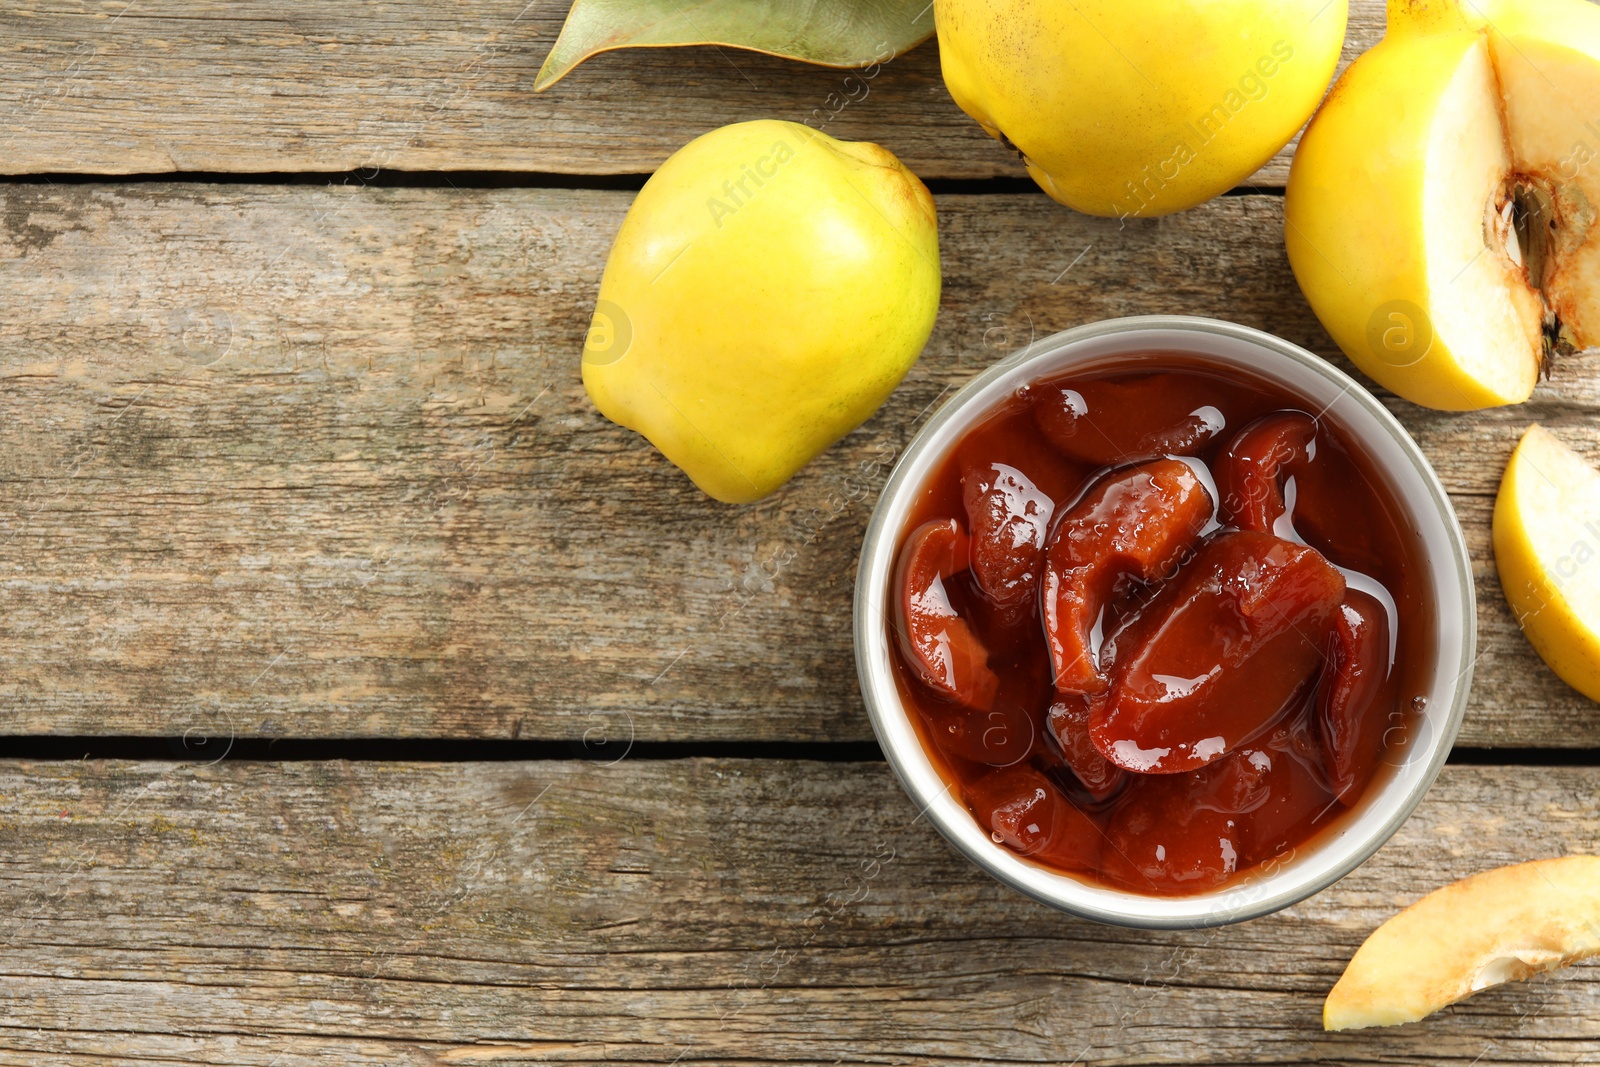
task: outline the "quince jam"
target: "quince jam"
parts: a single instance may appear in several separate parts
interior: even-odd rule
[[[1041,864],[1140,893],[1175,895],[1210,890],[1253,868],[1283,862],[1363,797],[1423,702],[1410,686],[1431,656],[1432,622],[1418,544],[1374,467],[1330,418],[1274,385],[1177,355],[1140,356],[1138,372],[1088,372],[1028,386],[960,440],[919,497],[901,541],[891,597],[898,683],[928,748],[972,814],[997,842]]]

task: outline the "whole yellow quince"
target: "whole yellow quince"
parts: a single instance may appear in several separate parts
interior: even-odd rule
[[[955,102],[995,137],[1020,152],[1032,177],[1053,198],[1081,212],[1112,217],[1156,216],[1192,207],[1239,184],[1280,150],[1313,112],[1335,69],[1344,37],[1349,0],[1073,0],[935,0],[935,17],[944,80]]]
[[[866,419],[886,399],[921,353],[936,317],[941,285],[935,209],[929,190],[893,154],[875,144],[842,142],[798,123],[764,120],[730,125],[701,136],[670,157],[642,188],[623,222],[605,269],[581,371],[588,394],[605,417],[641,433],[710,496],[729,503],[750,502],[772,493],[806,463]]]
[[[1352,361],[1381,384],[1417,404],[1460,411],[1527,400],[1548,358],[1557,351],[1600,342],[1600,36],[1600,7],[1586,0],[1389,0],[1386,37],[1346,70],[1302,138],[1293,162],[1285,202],[1285,239],[1293,271],[1318,318]]]

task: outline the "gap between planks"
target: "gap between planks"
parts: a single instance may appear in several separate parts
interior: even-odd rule
[[[280,763],[328,761],[430,763],[573,761],[612,764],[623,760],[653,762],[698,759],[778,760],[824,763],[883,763],[885,758],[876,742],[687,741],[589,742],[563,739],[405,738],[226,737],[220,736],[153,737],[141,736],[91,737],[38,735],[0,737],[0,759],[51,761],[82,761],[177,762],[204,765],[217,762]],[[1600,767],[1600,748],[1490,748],[1457,746],[1447,760],[1455,766],[1544,767]]]

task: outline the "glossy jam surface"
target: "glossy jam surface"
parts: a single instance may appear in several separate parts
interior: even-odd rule
[[[890,600],[898,681],[925,743],[973,816],[996,842],[1043,865],[1141,893],[1176,895],[1208,891],[1253,868],[1284,862],[1352,807],[1404,748],[1426,687],[1434,630],[1419,547],[1370,461],[1329,416],[1278,387],[1180,354],[1154,353],[1121,361],[1122,370],[1082,373],[1030,385],[960,440],[919,495],[901,539]]]

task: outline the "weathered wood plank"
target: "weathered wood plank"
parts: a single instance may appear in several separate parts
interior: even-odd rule
[[[0,188],[0,590],[0,691],[7,733],[176,734],[189,730],[287,736],[632,736],[642,739],[857,739],[871,736],[859,705],[848,633],[854,562],[867,512],[910,431],[947,391],[1028,338],[1106,316],[1161,311],[1232,317],[1329,354],[1333,347],[1305,306],[1283,261],[1278,197],[1229,197],[1184,215],[1126,225],[1075,215],[1036,195],[940,198],[947,290],[926,356],[880,414],[761,506],[735,510],[707,501],[640,439],[598,418],[582,392],[577,357],[603,260],[630,196],[616,192],[138,185]],[[1392,402],[1455,493],[1479,571],[1484,654],[1464,741],[1482,745],[1600,745],[1600,714],[1546,670],[1518,634],[1497,588],[1488,548],[1489,501],[1520,430],[1537,417],[1600,462],[1600,361],[1569,359],[1527,407],[1463,417]]]
[[[90,1063],[96,1056],[165,1064],[415,1064],[555,1062],[1274,1064],[1580,1063],[1600,1056],[1600,967],[1491,991],[1415,1027],[1333,1036],[1319,1031],[1321,1000],[1358,944],[1382,918],[1445,881],[1498,864],[1592,848],[1600,822],[1600,770],[1451,767],[1420,811],[1385,850],[1343,883],[1280,915],[1216,932],[1133,933],[1064,917],[999,886],[955,854],[917,814],[884,765],[701,761],[617,764],[0,764],[1,1062]]]
[[[887,64],[872,79],[730,49],[627,50],[596,58],[548,93],[533,95],[533,79],[565,16],[567,0],[412,0],[288,6],[269,0],[186,0],[158,5],[88,0],[48,0],[0,12],[0,173],[159,173],[173,171],[505,170],[592,174],[647,173],[690,138],[727,122],[771,117],[813,122],[846,139],[881,141],[922,176],[969,178],[1024,174],[1017,160],[955,107],[942,83],[933,42]],[[1346,61],[1381,37],[1382,0],[1357,0],[1347,37]],[[1254,178],[1255,184],[1282,185],[1287,172],[1286,152]]]

